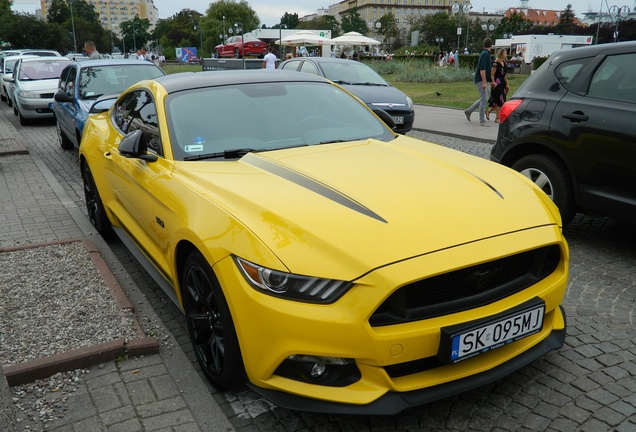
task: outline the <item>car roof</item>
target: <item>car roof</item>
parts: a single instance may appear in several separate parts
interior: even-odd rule
[[[295,60],[301,60],[310,61],[316,63],[340,63],[353,64],[351,63],[360,64],[366,66],[365,64],[354,60],[329,57],[298,57],[286,60],[285,62],[289,62]]]
[[[85,60],[78,62],[81,68],[91,67],[98,66],[109,66],[132,65],[137,65],[157,67],[154,63],[148,61],[135,59],[97,59],[95,60]]]
[[[218,71],[186,72],[163,76],[153,79],[164,87],[168,93],[172,93],[180,91],[198,88],[213,87],[227,85],[251,83],[284,82],[327,82],[325,79],[312,74],[289,71],[257,69],[258,70],[240,70]]]
[[[619,51],[623,50],[628,51],[632,51],[636,50],[636,41],[629,41],[625,42],[611,43],[593,45],[578,47],[570,49],[566,49],[555,52],[549,61],[560,63],[561,62],[584,57],[593,57],[605,51]]]
[[[72,64],[72,60],[68,59],[67,57],[59,56],[33,56],[29,55],[28,57],[26,56],[21,58],[22,63],[32,62],[53,61],[66,61]]]

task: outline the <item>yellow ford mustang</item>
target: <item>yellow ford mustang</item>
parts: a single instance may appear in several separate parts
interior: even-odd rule
[[[260,70],[177,74],[142,82],[124,92],[107,112],[90,115],[80,147],[81,168],[90,220],[103,235],[114,229],[184,312],[196,355],[209,380],[221,390],[246,383],[273,403],[293,409],[339,413],[390,414],[497,380],[563,344],[566,324],[561,304],[568,280],[568,247],[562,235],[560,215],[551,200],[531,182],[512,170],[473,156],[391,132],[392,118],[382,111],[373,112],[339,86],[305,73]]]

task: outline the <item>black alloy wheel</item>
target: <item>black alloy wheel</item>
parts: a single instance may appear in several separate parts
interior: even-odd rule
[[[563,226],[567,226],[572,220],[576,213],[573,188],[565,168],[561,162],[553,156],[545,154],[531,154],[520,159],[513,164],[512,168],[521,173],[535,183],[538,187],[544,191],[557,206],[561,214],[562,222]]]
[[[81,169],[84,188],[85,199],[90,222],[102,236],[107,237],[112,233],[112,227],[104,209],[102,201],[97,189],[90,169],[87,162],[83,160]]]
[[[238,387],[245,382],[245,373],[239,345],[235,329],[229,309],[221,288],[205,258],[197,251],[190,254],[186,259],[181,286],[186,317],[190,338],[198,361],[205,374],[211,383],[220,390],[226,390]]]

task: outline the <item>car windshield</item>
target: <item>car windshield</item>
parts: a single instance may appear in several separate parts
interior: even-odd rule
[[[235,150],[266,151],[292,147],[358,140],[371,138],[388,141],[396,136],[359,101],[328,82],[317,82],[289,83],[277,82],[273,83],[231,85],[173,93],[167,99],[167,114],[174,156],[176,160],[207,159],[201,156],[236,158],[247,152]]]
[[[344,62],[322,62],[320,65],[326,78],[334,82],[345,84],[364,84],[388,86],[387,82],[371,68],[361,63],[354,61],[348,61]]]
[[[45,60],[31,61],[28,62],[24,61],[20,67],[20,70],[18,78],[20,80],[37,80],[56,79],[60,77],[62,70],[72,62],[68,59],[62,59],[60,56],[55,59],[51,57]]]
[[[80,74],[79,93],[81,99],[95,99],[103,95],[118,94],[139,81],[155,78],[164,74],[161,69],[149,63],[140,63],[138,64],[114,65],[95,66],[82,68]]]

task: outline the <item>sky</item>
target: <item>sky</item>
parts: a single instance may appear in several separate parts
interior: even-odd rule
[[[296,13],[301,17],[313,13],[320,8],[327,8],[332,4],[339,3],[335,0],[247,0],[252,9],[254,9],[263,24],[270,26],[278,23],[286,11],[291,14]],[[614,0],[583,0],[529,0],[529,7],[539,9],[562,10],[566,8],[567,4],[571,4],[575,13],[580,14],[589,10],[599,11],[602,2],[604,11],[608,10],[606,4],[610,6],[615,4],[619,6],[626,4],[632,9],[635,5],[633,0],[620,0],[618,3]],[[159,9],[159,18],[168,18],[185,8],[192,9],[204,14],[210,4],[210,0],[154,0],[154,4]],[[519,7],[520,0],[472,0],[473,11],[495,13],[499,9],[505,9],[509,7]],[[32,13],[39,8],[39,0],[14,0],[13,10]],[[458,0],[463,4],[464,0]]]

